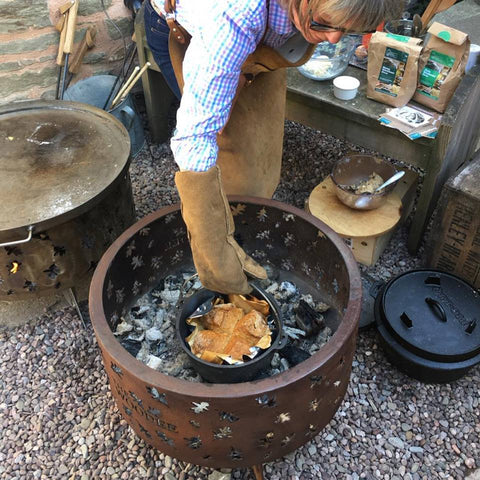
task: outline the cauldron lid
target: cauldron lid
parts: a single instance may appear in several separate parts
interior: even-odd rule
[[[128,133],[120,122],[104,111],[82,103],[59,101],[29,101],[0,106],[0,233],[33,225],[36,231],[48,228],[79,215],[100,201],[114,185],[116,180],[128,167],[130,146]]]
[[[435,270],[415,270],[403,274],[390,281],[381,291],[380,313],[376,323],[382,323],[399,344],[410,352],[423,358],[441,362],[459,362],[473,358],[480,353],[480,295],[476,290],[457,276]]]

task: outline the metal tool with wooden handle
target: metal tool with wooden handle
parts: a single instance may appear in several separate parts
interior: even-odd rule
[[[59,7],[59,10],[62,15],[64,14],[74,5],[75,1],[76,0],[69,0],[69,1]]]
[[[125,90],[132,81],[136,75],[140,68],[139,66],[136,66],[129,77],[125,82],[120,88],[113,100],[110,108],[113,108],[114,106],[118,101]]]
[[[64,64],[64,54],[63,49],[65,40],[66,32],[66,26],[68,14],[68,10],[61,15],[60,19],[54,27],[60,32],[59,46],[56,60],[56,64],[59,66],[57,79],[56,86],[56,91],[55,98],[58,99],[59,97],[60,85],[62,74],[62,68]]]
[[[128,84],[124,89],[123,92],[119,92],[119,93],[112,103],[112,108],[118,103],[124,100],[130,91],[146,70],[151,64],[150,62],[146,62],[143,66],[138,72],[135,76]]]
[[[69,67],[69,71],[71,74],[75,74],[79,72],[84,57],[87,51],[95,46],[96,30],[95,26],[89,26],[85,33],[83,38],[80,44],[74,54]]]
[[[68,15],[66,26],[66,33],[64,46],[63,51],[65,54],[65,65],[64,63],[62,82],[60,93],[60,99],[63,99],[65,89],[66,85],[66,77],[68,70],[68,64],[70,55],[73,49],[73,45],[79,4],[79,0],[74,0],[73,4],[69,10]]]

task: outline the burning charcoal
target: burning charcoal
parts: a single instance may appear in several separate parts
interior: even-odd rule
[[[155,323],[158,324],[162,324],[165,320],[166,315],[166,311],[164,309],[160,309],[156,312],[155,317]]]
[[[123,320],[122,322],[118,324],[115,333],[114,331],[114,335],[118,336],[129,332],[133,330],[133,326],[127,322]]]
[[[296,309],[296,322],[297,326],[305,332],[307,336],[316,335],[320,330],[324,328],[324,321],[323,316],[314,310],[306,301],[302,299],[299,303]]]
[[[176,341],[166,342],[164,340],[175,338],[176,311],[171,302],[177,298],[179,289],[191,274],[173,275],[161,280],[155,288],[138,299],[136,304],[124,318],[117,317],[112,326],[119,342],[133,355],[140,361],[152,368],[167,375],[193,382],[205,382],[191,366],[189,359]],[[279,280],[278,270],[273,269],[268,280],[259,283],[276,299],[283,318],[283,330],[289,338],[289,344],[297,347],[298,361],[285,355],[274,354],[270,366],[255,379],[267,378],[277,375],[299,362],[304,360],[305,352],[312,354],[319,350],[330,339],[332,333],[328,327],[307,338],[304,330],[297,328],[296,312],[301,299],[305,302],[318,314],[327,309],[327,305],[316,301],[312,295],[303,293],[296,283]],[[195,291],[201,286],[197,280],[190,290]],[[163,340],[157,341],[153,340],[157,335],[160,331]]]
[[[283,331],[286,335],[294,340],[298,340],[301,336],[305,336],[305,332],[302,330],[296,328],[285,326],[284,325],[283,330]]]
[[[160,340],[164,337],[163,336],[162,332],[158,329],[154,327],[148,329],[145,334],[146,335],[146,339],[151,342],[155,342]]]
[[[144,341],[141,345],[141,347],[136,356],[137,360],[138,360],[146,364],[148,362],[150,355],[150,350],[148,344]]]
[[[146,314],[150,308],[149,306],[135,306],[131,308],[131,313],[134,318],[139,319],[144,318]]]
[[[322,313],[330,309],[330,306],[327,304],[323,302],[317,302],[316,307],[316,309],[317,311]]]
[[[178,300],[180,294],[180,290],[170,290],[166,289],[161,292],[161,296],[162,300],[170,304],[175,304]]]
[[[281,358],[280,363],[281,365],[280,369],[281,371],[285,371],[289,369],[290,368],[290,364],[289,363],[285,358]]]
[[[315,302],[311,294],[305,294],[300,296],[301,300],[305,301],[307,304],[313,308],[315,308],[316,307]]]
[[[127,339],[126,339],[121,342],[121,344],[132,356],[136,357],[141,348],[141,342],[136,341]]]
[[[162,362],[162,360],[158,357],[155,356],[151,354],[148,356],[148,360],[146,364],[149,367],[156,370],[157,369],[161,366]]]
[[[280,364],[280,356],[276,351],[273,356],[271,362],[271,367],[274,368],[278,368]]]
[[[145,336],[144,332],[140,331],[141,332],[134,332],[130,333],[126,339],[127,340],[137,342],[141,342],[144,340]]]
[[[279,288],[277,283],[275,282],[273,282],[266,290],[267,293],[274,295],[278,289]]]
[[[279,352],[282,357],[288,361],[291,368],[306,360],[312,356],[307,351],[291,345],[287,345]]]
[[[133,321],[136,327],[141,330],[146,330],[150,327],[151,321],[150,323],[150,319],[146,318],[134,318]]]
[[[297,288],[292,283],[285,281],[280,284],[280,289],[279,287],[280,292],[284,297],[288,299],[297,294]]]

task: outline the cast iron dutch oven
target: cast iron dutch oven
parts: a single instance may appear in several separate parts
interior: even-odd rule
[[[437,383],[453,381],[466,374],[469,369],[480,362],[480,293],[457,276],[440,271],[431,269],[410,271],[396,277],[381,287],[375,301],[375,318],[381,341],[391,362],[410,376],[425,382]]]
[[[256,285],[251,284],[253,296],[267,301],[270,307],[270,313],[267,319],[270,325],[274,325],[272,329],[272,342],[270,347],[251,360],[246,361],[242,364],[232,365],[219,365],[204,361],[192,353],[185,339],[194,329],[185,322],[190,315],[201,305],[213,296],[223,296],[206,289],[202,289],[185,298],[182,305],[180,305],[176,323],[176,330],[178,341],[188,356],[193,368],[207,381],[213,383],[236,383],[254,380],[261,372],[269,367],[274,353],[282,349],[287,344],[287,338],[283,333],[280,309],[272,297],[263,289]]]

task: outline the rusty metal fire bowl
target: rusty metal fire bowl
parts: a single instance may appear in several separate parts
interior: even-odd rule
[[[124,232],[105,253],[95,271],[90,290],[90,314],[114,397],[123,416],[129,424],[146,443],[171,456],[183,461],[215,468],[226,467],[234,468],[260,464],[283,456],[301,446],[317,435],[331,419],[341,403],[347,389],[355,346],[361,303],[361,283],[357,265],[347,246],[331,229],[314,217],[294,207],[271,200],[239,196],[229,197],[236,224],[236,240],[257,260],[277,272],[280,280],[293,281],[313,297],[328,302],[335,314],[330,316],[328,322],[334,333],[328,343],[308,359],[284,372],[265,379],[234,384],[195,383],[163,374],[148,367],[132,356],[122,347],[112,333],[121,316],[128,312],[138,298],[152,289],[165,277],[194,269],[185,228],[178,205],[165,208],[146,217]]]

